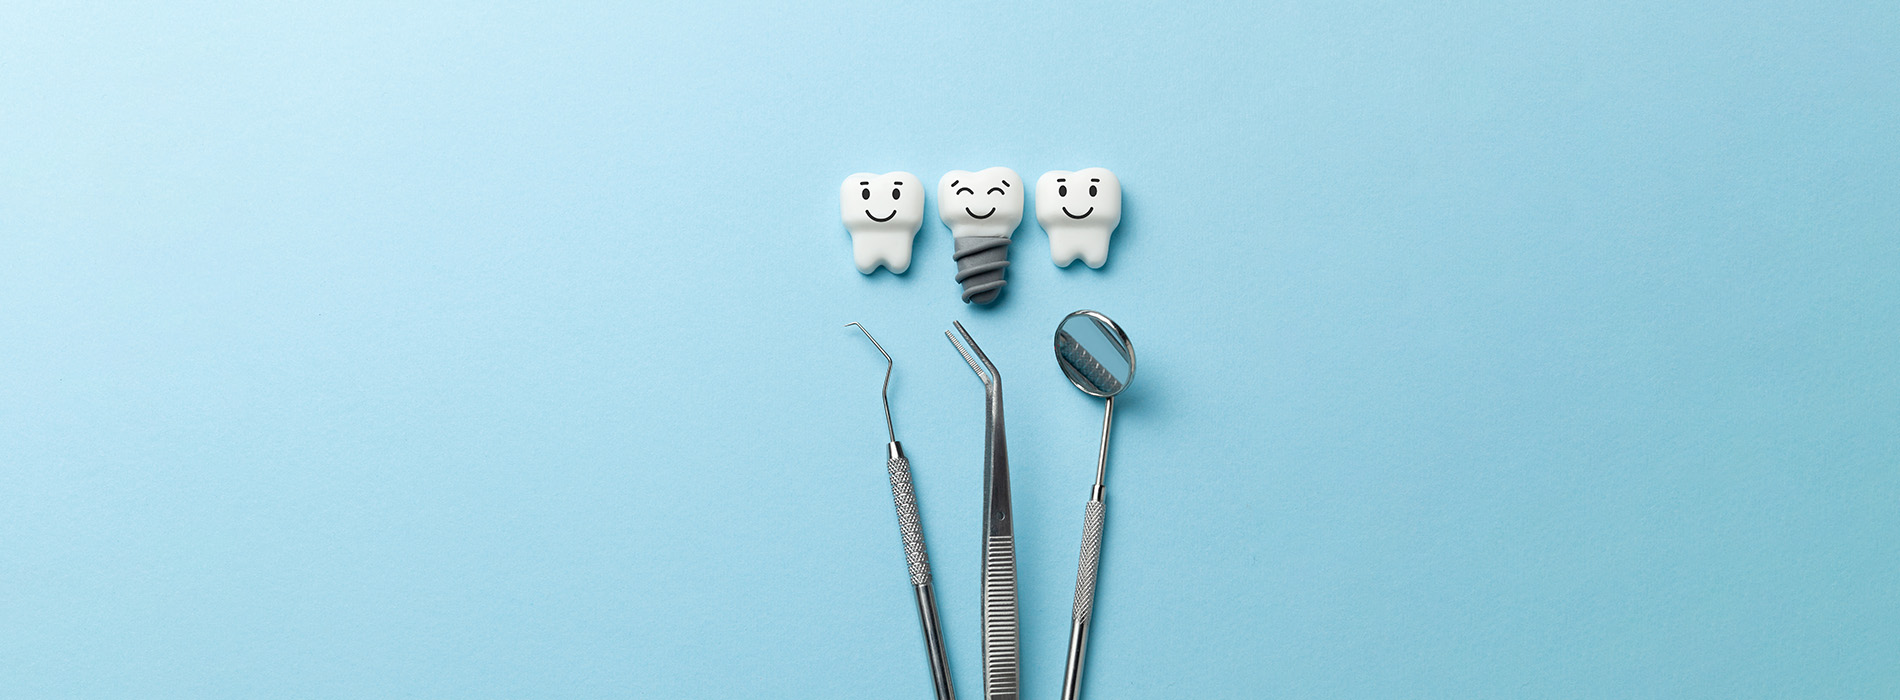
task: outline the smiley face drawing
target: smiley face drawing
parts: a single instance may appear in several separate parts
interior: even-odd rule
[[[871,274],[880,264],[896,274],[905,273],[911,261],[914,237],[923,223],[924,191],[920,179],[908,172],[892,172],[884,174],[856,173],[845,178],[840,187],[841,218],[852,239],[854,262],[860,273]]]
[[[957,170],[947,173],[940,179],[938,202],[939,216],[956,238],[979,236],[1009,238],[1020,223],[1023,213],[1023,182],[1013,170],[1005,167],[993,167],[975,172]]]
[[[1038,223],[1049,236],[1052,260],[1057,266],[1065,267],[1080,258],[1091,268],[1100,268],[1106,263],[1111,235],[1120,222],[1122,212],[1121,189],[1118,178],[1107,169],[1097,167],[1074,171],[1050,171],[1039,178],[1036,191],[1036,211]]]

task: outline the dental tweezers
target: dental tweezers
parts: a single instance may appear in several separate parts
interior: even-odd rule
[[[1019,645],[1017,599],[1017,581],[1014,556],[1013,532],[1000,374],[960,322],[952,323],[969,347],[967,351],[948,330],[944,333],[984,385],[986,395],[984,513],[980,599],[985,697],[989,700],[1017,700],[1019,680]]]

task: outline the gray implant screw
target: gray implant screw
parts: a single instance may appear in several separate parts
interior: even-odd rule
[[[995,300],[1006,285],[1005,272],[1009,265],[1008,254],[1009,238],[970,237],[966,238],[956,238],[953,256],[959,266],[956,279],[963,287],[962,300],[967,303],[988,304]]]

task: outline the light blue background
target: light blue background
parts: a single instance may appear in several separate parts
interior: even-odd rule
[[[923,698],[929,689],[882,462],[881,361],[844,322],[864,321],[899,360],[891,398],[915,467],[960,693],[979,699],[976,598],[981,390],[940,333],[961,318],[1003,370],[1015,477],[1027,697],[1055,698],[1100,405],[1065,384],[1048,340],[1063,312],[1096,307],[1122,322],[1138,347],[1141,373],[1120,412],[1110,470],[1110,521],[1087,688],[1089,698],[1764,698],[1900,696],[1900,33],[1895,3],[1235,3],[1201,6],[866,3],[820,7],[687,4],[608,5],[25,3],[0,11],[0,693],[10,697],[459,697]],[[846,173],[906,169],[925,178],[997,164],[1023,173],[1106,165],[1124,180],[1128,211],[1105,270],[1055,269],[1033,221],[1017,232],[1008,293],[995,309],[964,308],[933,202],[908,275],[855,273],[834,197]]]

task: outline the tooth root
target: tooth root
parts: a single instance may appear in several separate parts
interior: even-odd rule
[[[893,272],[900,274],[906,272],[911,262],[913,248],[911,244],[913,239],[907,236],[900,247],[894,247],[886,254],[884,265]]]
[[[860,273],[871,274],[880,264],[898,275],[908,270],[912,254],[912,235],[898,232],[874,232],[852,233],[854,261]]]
[[[1046,229],[1050,239],[1052,261],[1059,267],[1065,267],[1077,260],[1081,260],[1091,268],[1099,269],[1105,264],[1108,256],[1111,233],[1089,229],[1063,228],[1059,227]]]
[[[1067,237],[1056,231],[1045,228],[1045,232],[1048,234],[1050,242],[1051,259],[1053,263],[1059,267],[1066,267],[1079,257],[1079,253],[1070,242]]]

